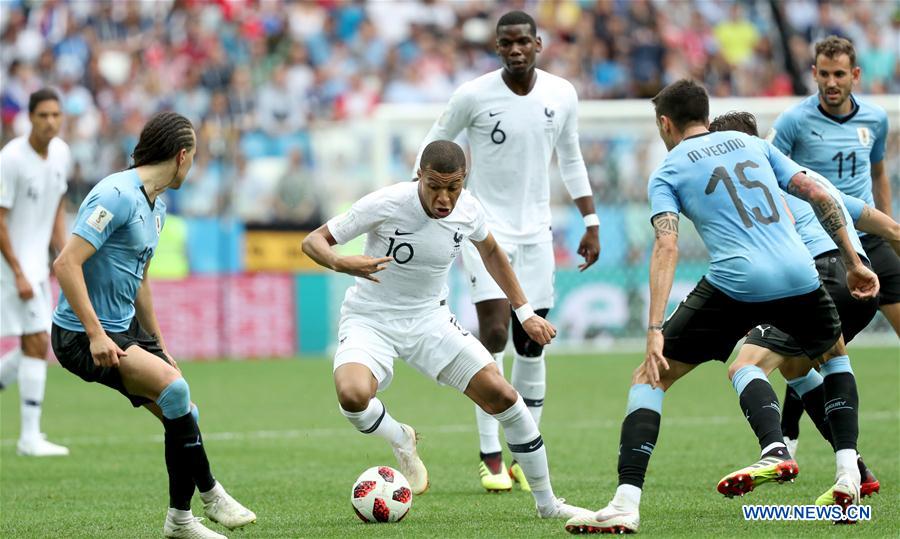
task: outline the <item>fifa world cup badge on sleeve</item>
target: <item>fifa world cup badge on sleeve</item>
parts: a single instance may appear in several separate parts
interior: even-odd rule
[[[114,214],[99,204],[87,219],[87,224],[97,231],[102,233],[114,216]]]

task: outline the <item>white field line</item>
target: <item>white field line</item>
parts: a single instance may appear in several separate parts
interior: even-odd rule
[[[264,439],[279,440],[344,436],[359,436],[349,424],[342,428],[320,428],[298,429],[211,432],[202,434],[206,441],[229,442],[239,442]],[[79,436],[64,438],[54,438],[54,442],[69,446],[86,446],[131,445],[143,443],[163,443],[163,434],[146,436]],[[726,416],[692,417],[664,417],[662,425],[683,428],[704,428],[714,425],[745,422],[743,418],[737,411],[734,415]],[[426,437],[432,435],[446,435],[475,432],[475,426],[474,422],[465,424],[454,424],[435,426],[416,426],[417,431]],[[577,421],[567,426],[571,429],[582,430],[619,428],[622,420]],[[900,411],[861,412],[859,420],[876,422],[897,421],[900,417]],[[17,441],[13,439],[5,439],[0,442],[1,447],[13,446]]]

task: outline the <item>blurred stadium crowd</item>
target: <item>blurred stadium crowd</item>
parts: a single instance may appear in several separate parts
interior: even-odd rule
[[[653,96],[664,84],[686,75],[702,80],[716,96],[774,96],[814,90],[807,75],[812,42],[831,33],[850,37],[858,48],[865,93],[900,93],[900,4],[893,2],[836,2],[805,0],[778,2],[789,38],[783,44],[769,0],[687,0],[668,3],[662,0],[458,1],[443,0],[362,2],[333,0],[290,2],[276,0],[4,1],[0,4],[0,61],[2,65],[2,142],[27,130],[27,96],[47,83],[59,88],[68,120],[62,137],[71,145],[77,163],[69,196],[77,204],[95,181],[128,164],[129,153],[146,118],[164,108],[186,114],[198,126],[201,146],[189,189],[171,197],[174,211],[187,216],[230,216],[246,222],[272,222],[314,227],[331,210],[312,154],[309,132],[318,125],[367,117],[378,103],[442,103],[460,83],[499,66],[493,50],[494,24],[500,13],[519,7],[536,15],[545,46],[538,65],[575,83],[582,100]],[[610,149],[602,144],[584,148],[589,167],[600,172],[592,179],[601,199],[606,197],[605,157]],[[634,193],[614,189],[627,199],[642,198],[645,175],[617,179],[635,184]],[[258,174],[248,163],[270,156],[281,164]],[[803,76],[800,89],[788,76],[791,61]]]

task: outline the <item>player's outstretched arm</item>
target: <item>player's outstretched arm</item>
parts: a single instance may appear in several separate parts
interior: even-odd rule
[[[102,326],[90,301],[86,284],[84,278],[83,265],[96,251],[93,245],[79,236],[73,234],[53,264],[54,271],[64,295],[81,322],[90,340],[90,348],[95,364],[105,367],[118,367],[118,358],[126,356],[125,352],[108,337]]]
[[[329,269],[354,276],[364,278],[376,282],[380,280],[373,274],[385,269],[387,265],[394,258],[390,257],[373,258],[365,255],[349,256],[340,256],[331,248],[338,243],[329,230],[327,225],[322,225],[306,237],[301,246],[304,253],[320,265]]]
[[[896,253],[900,256],[900,223],[897,223],[893,218],[877,209],[867,205],[863,209],[861,216],[855,223],[857,229],[864,232],[877,235],[889,242]]]
[[[794,175],[788,185],[788,192],[808,202],[812,207],[823,229],[827,232],[839,249],[845,266],[847,270],[847,281],[852,295],[858,299],[867,299],[877,296],[879,286],[877,276],[862,264],[849,238],[843,212],[839,203],[823,188],[814,180],[801,171]]]
[[[472,240],[478,251],[488,272],[507,297],[523,327],[531,339],[541,345],[547,345],[556,334],[556,329],[547,321],[534,313],[518,281],[506,255],[498,245],[492,234],[489,233],[483,241]]]
[[[646,371],[650,374],[652,387],[657,387],[660,381],[659,367],[663,367],[668,371],[669,365],[663,354],[664,340],[662,330],[666,307],[671,290],[678,259],[678,228],[679,218],[677,214],[672,212],[663,212],[654,216],[651,221],[655,232],[655,239],[650,264],[650,302],[645,363]]]
[[[31,299],[34,295],[33,290],[20,265],[17,257],[14,252],[7,224],[7,219],[9,212],[9,208],[5,207],[0,207],[0,252],[10,267],[14,274],[17,291],[20,299],[25,300]]]

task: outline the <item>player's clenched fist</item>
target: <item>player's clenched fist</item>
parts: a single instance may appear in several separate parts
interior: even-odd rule
[[[381,282],[373,274],[384,270],[389,262],[393,260],[393,257],[387,257],[375,258],[364,255],[341,257],[335,264],[335,270],[344,273],[357,277],[361,277],[376,282]]]
[[[108,336],[104,334],[100,337],[91,340],[90,345],[90,351],[94,362],[97,366],[104,367],[118,367],[120,357],[126,357],[127,354]]]
[[[860,263],[853,267],[847,269],[847,283],[853,297],[859,300],[864,300],[874,298],[878,293],[880,285],[877,275],[872,271]]]
[[[556,328],[549,322],[545,319],[537,315],[533,315],[522,323],[523,328],[532,340],[543,346],[549,344],[556,335]]]

